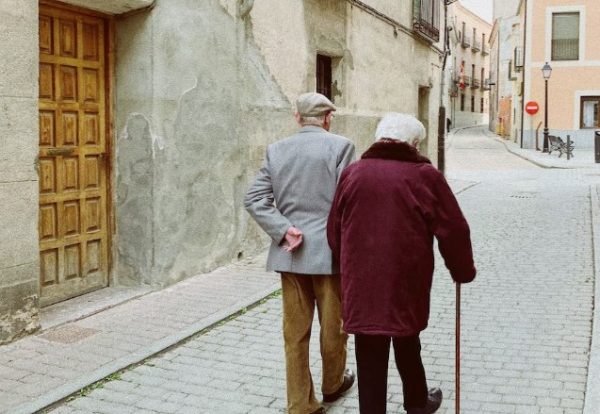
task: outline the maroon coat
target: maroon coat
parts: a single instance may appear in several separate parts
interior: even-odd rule
[[[440,251],[454,280],[461,283],[472,282],[476,273],[473,260],[469,228],[455,197],[442,174],[436,169],[410,145],[390,140],[383,140],[376,143],[363,155],[361,160],[351,165],[342,173],[328,221],[328,241],[335,256],[341,263],[344,328],[349,333],[394,336],[411,336],[426,328],[430,310],[430,295],[434,266],[433,237],[437,238]]]

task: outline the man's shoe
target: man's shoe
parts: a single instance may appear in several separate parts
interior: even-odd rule
[[[344,377],[343,382],[339,389],[333,393],[329,394],[323,394],[323,401],[329,403],[333,402],[337,400],[347,391],[351,388],[355,381],[355,375],[353,371],[347,368],[344,373]]]
[[[423,408],[407,408],[407,414],[430,414],[434,413],[438,410],[442,403],[443,395],[441,389],[436,387],[434,388],[430,388],[428,392],[428,397],[426,406]]]

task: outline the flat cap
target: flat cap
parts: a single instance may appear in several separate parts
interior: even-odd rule
[[[300,95],[297,100],[296,105],[297,110],[300,116],[311,117],[322,116],[328,113],[336,110],[335,105],[325,96],[321,94],[312,92]]]

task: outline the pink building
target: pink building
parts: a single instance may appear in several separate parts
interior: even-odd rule
[[[533,101],[539,103],[540,111],[534,115],[527,114],[522,106],[523,122],[523,146],[527,148],[535,148],[535,129],[540,123],[544,124],[545,92],[545,80],[541,70],[546,62],[553,68],[548,83],[548,126],[551,134],[561,136],[564,140],[569,134],[575,143],[576,148],[588,148],[593,146],[594,131],[600,130],[600,5],[599,0],[522,0],[519,11],[525,31],[524,36],[525,65],[522,73],[524,104]],[[540,133],[540,147],[542,144],[542,137]]]

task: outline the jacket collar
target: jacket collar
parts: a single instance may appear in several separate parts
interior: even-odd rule
[[[383,139],[373,144],[362,156],[361,159],[384,159],[408,162],[417,163],[424,163],[431,164],[431,161],[427,158],[419,154],[417,149],[407,143],[389,139]]]
[[[303,127],[299,130],[299,134],[300,133],[317,132],[326,133],[328,132],[324,129],[320,127],[311,125],[308,125]]]

